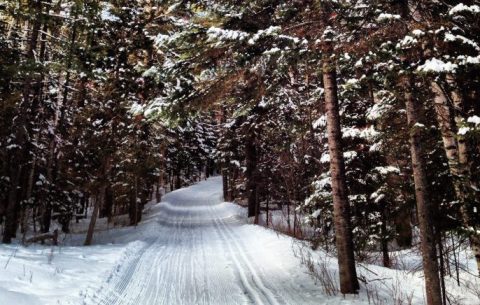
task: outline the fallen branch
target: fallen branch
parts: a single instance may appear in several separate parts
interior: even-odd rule
[[[40,242],[44,243],[45,241],[51,239],[53,243],[53,245],[58,245],[58,229],[55,229],[51,234],[50,232],[37,235],[30,238],[26,240],[26,244],[28,244]]]

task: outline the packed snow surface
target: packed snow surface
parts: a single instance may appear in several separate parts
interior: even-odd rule
[[[137,227],[107,228],[99,224],[94,238],[95,246],[80,247],[84,237],[74,225],[76,234],[68,235],[61,247],[31,246],[27,248],[17,245],[0,245],[0,264],[4,269],[0,274],[0,305],[162,305],[306,305],[310,304],[337,305],[396,304],[401,300],[411,299],[411,304],[424,304],[423,273],[411,271],[418,268],[420,257],[418,253],[397,252],[395,267],[404,269],[389,269],[374,265],[360,265],[356,267],[363,282],[361,292],[358,296],[343,296],[333,291],[326,291],[321,279],[331,278],[333,286],[337,287],[338,268],[336,258],[321,251],[314,251],[289,237],[263,227],[249,224],[245,216],[245,209],[235,204],[222,202],[222,178],[212,178],[187,188],[166,194],[160,204],[148,204],[143,220]],[[477,304],[470,290],[456,288],[453,280],[449,279],[446,286],[465,305]],[[308,272],[300,257],[305,261],[311,260],[321,276],[316,283]],[[472,287],[479,286],[471,276]]]
[[[246,224],[243,209],[230,203],[222,203],[221,182],[217,177],[191,187],[167,194],[161,204],[156,207],[150,218],[155,224],[145,231],[145,246],[122,264],[119,268],[97,292],[87,298],[86,304],[154,304],[158,305],[193,304],[317,304],[322,297],[321,291],[308,276],[293,255],[290,240],[266,229]]]
[[[213,178],[185,189],[178,190],[165,195],[161,203],[149,206],[139,227],[128,227],[97,231],[94,237],[95,246],[82,248],[83,234],[71,235],[63,242],[71,246],[54,247],[34,246],[26,248],[18,245],[0,246],[0,265],[7,266],[0,274],[0,305],[82,304],[189,305],[283,304],[318,304],[325,296],[294,255],[292,249],[292,239],[259,226],[248,224],[245,216],[245,209],[231,203],[222,202],[221,178]],[[335,298],[323,304],[344,304],[342,298]]]

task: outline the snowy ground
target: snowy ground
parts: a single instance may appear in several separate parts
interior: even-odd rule
[[[71,246],[53,247],[32,246],[28,248],[0,245],[0,267],[5,268],[0,273],[0,305],[79,304],[192,305],[203,304],[220,305],[255,304],[285,305],[330,304],[379,305],[407,304],[408,299],[412,298],[412,304],[424,304],[422,272],[393,270],[371,265],[358,267],[359,275],[368,282],[358,296],[330,295],[326,286],[336,285],[337,261],[321,252],[312,253],[306,248],[302,248],[291,238],[261,227],[247,224],[244,209],[234,204],[221,202],[221,178],[213,178],[190,187],[167,194],[162,203],[149,206],[143,221],[137,228],[129,227],[98,231],[94,239],[96,245],[89,247],[73,246],[81,244],[84,235],[72,234],[63,242]],[[460,304],[478,304],[470,290],[455,288],[453,281],[447,283],[453,293],[451,297],[460,300]],[[307,267],[302,262],[311,264],[321,276],[316,281],[308,274]],[[396,299],[403,299],[405,303],[397,303]],[[413,257],[408,264],[415,264]],[[327,275],[332,281],[324,280]]]

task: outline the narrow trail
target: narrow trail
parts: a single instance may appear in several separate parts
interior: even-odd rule
[[[113,272],[88,304],[119,305],[232,305],[240,304],[271,305],[295,305],[322,304],[321,300],[326,301],[318,288],[306,274],[292,253],[290,242],[284,237],[278,236],[273,232],[257,226],[248,225],[239,208],[229,203],[221,203],[221,178],[213,178],[196,185],[167,194],[158,206],[158,211],[152,219],[158,226],[158,237],[144,239],[145,246],[125,259]]]

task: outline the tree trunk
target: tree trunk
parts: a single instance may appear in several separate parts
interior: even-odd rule
[[[438,124],[440,128],[443,144],[448,163],[449,169],[453,179],[453,184],[457,199],[459,201],[463,224],[469,237],[471,248],[476,260],[478,273],[480,274],[480,237],[477,233],[475,221],[472,221],[472,214],[475,208],[475,184],[471,178],[471,171],[469,163],[468,148],[465,139],[460,135],[455,134],[463,120],[461,113],[463,109],[463,100],[457,90],[453,89],[452,96],[453,103],[456,111],[454,115],[446,94],[437,82],[431,82],[431,89],[434,94],[434,103]],[[452,87],[455,88],[456,84],[452,76],[448,75],[447,80]]]
[[[113,222],[113,218],[114,212],[113,214],[114,200],[114,195],[112,189],[110,185],[108,185],[105,190],[105,197],[104,210],[104,214],[107,218],[109,223],[111,224]]]
[[[229,196],[229,191],[228,193],[229,187],[229,176],[228,174],[229,172],[227,168],[228,164],[227,166],[228,158],[227,161],[223,165],[221,170],[222,176],[222,186],[224,201],[231,201],[231,199]]]
[[[26,194],[26,200],[29,201],[32,196],[33,187],[34,183],[34,179],[37,160],[36,157],[34,157],[31,165],[28,177],[27,187]],[[24,205],[23,211],[23,215],[21,220],[22,232],[23,236],[22,237],[22,242],[25,243],[27,232],[28,234],[28,221],[30,217],[30,212],[31,210],[28,205]]]
[[[266,197],[267,195],[266,202],[266,226],[268,229],[269,225],[269,220],[270,222],[269,215],[269,201],[270,197],[269,194],[271,193],[269,188],[268,190],[267,188]]]
[[[256,185],[257,183],[256,179],[257,155],[257,151],[255,141],[255,136],[253,132],[250,132],[250,134],[247,138],[246,145],[246,177],[247,181],[246,183],[246,187],[248,198],[248,217],[252,217],[256,215],[257,207],[257,189]]]
[[[99,191],[99,195],[95,199],[94,207],[90,221],[86,237],[84,244],[86,246],[91,245],[93,238],[96,221],[99,213],[100,207],[103,203],[105,194],[105,190],[103,186]]]
[[[138,178],[139,177],[135,176],[134,181],[134,186],[132,190],[131,189],[130,200],[129,214],[130,218],[130,225],[137,225],[139,221],[139,213],[141,213],[141,211],[139,211],[139,206],[138,185]]]
[[[383,266],[389,268],[391,267],[391,261],[389,255],[388,243],[387,234],[387,220],[386,209],[382,209],[381,214],[382,223],[381,224],[381,247],[383,259]]]
[[[258,225],[259,224],[260,208],[260,201],[259,197],[260,193],[258,184],[256,184],[255,187],[255,193],[256,197],[255,200],[256,202],[255,209],[254,224]]]
[[[480,274],[480,236],[477,229],[478,225],[474,219],[474,215],[480,209],[477,190],[478,186],[475,180],[473,180],[471,164],[469,155],[469,151],[465,137],[461,136],[458,136],[458,154],[461,177],[463,182],[465,200],[461,207],[462,219],[468,233],[472,251],[475,257],[479,276]],[[457,85],[452,75],[447,75],[447,81],[452,88],[452,97],[455,109],[454,121],[458,127],[463,122],[464,118],[462,114],[464,113],[464,100],[458,90]]]
[[[227,180],[227,185],[225,185],[227,194],[228,201],[234,201],[236,195],[235,188],[236,187],[235,182],[237,178],[238,174],[238,168],[234,166],[230,166],[227,170],[226,176]]]
[[[180,189],[182,187],[181,176],[181,171],[178,171],[176,175],[175,176],[175,189]]]
[[[33,132],[34,116],[37,109],[38,99],[31,98],[33,77],[28,75],[24,82],[22,90],[22,99],[18,108],[14,121],[15,126],[14,131],[14,142],[19,148],[9,152],[10,188],[8,192],[7,206],[5,212],[5,227],[3,237],[3,243],[10,243],[11,239],[15,237],[18,223],[18,212],[22,196],[19,196],[19,189],[21,178],[27,170],[27,166],[31,163],[32,154],[31,150],[32,146],[29,142]],[[39,32],[41,27],[42,1],[35,1],[33,5],[35,15],[31,29],[27,27],[25,33],[32,33],[28,39],[28,43],[26,47],[26,60],[30,62],[35,62],[35,51],[37,47]]]
[[[429,305],[442,305],[442,296],[440,283],[438,262],[436,252],[434,228],[432,216],[435,210],[431,204],[428,197],[428,184],[426,172],[426,165],[420,132],[419,117],[421,109],[419,104],[414,98],[411,92],[412,82],[410,77],[406,76],[402,81],[402,86],[405,93],[405,100],[409,132],[410,148],[416,199],[421,243],[422,258],[425,277],[425,284],[427,303]]]
[[[404,206],[402,206],[399,211],[395,218],[396,241],[399,247],[403,249],[407,249],[411,247],[413,238],[412,233],[411,213],[411,209]]]
[[[157,203],[161,202],[162,195],[161,192],[161,188],[163,184],[162,181],[162,174],[161,172],[156,182],[155,191],[155,202]]]
[[[16,233],[17,228],[18,198],[18,186],[20,182],[21,172],[22,167],[15,164],[12,167],[12,172],[10,176],[11,182],[10,189],[8,195],[7,205],[5,213],[5,220],[3,236],[2,242],[7,244],[11,243],[12,238],[14,238]]]
[[[323,57],[323,77],[325,97],[325,105],[327,117],[327,122],[328,142],[330,158],[330,169],[332,185],[332,193],[334,209],[334,220],[339,269],[340,283],[340,289],[342,293],[357,293],[359,289],[359,285],[356,272],[354,254],[352,232],[350,216],[350,208],[348,199],[345,172],[345,167],[343,155],[342,139],[340,123],[336,75],[336,68],[330,57],[333,52],[333,45],[328,41]]]

